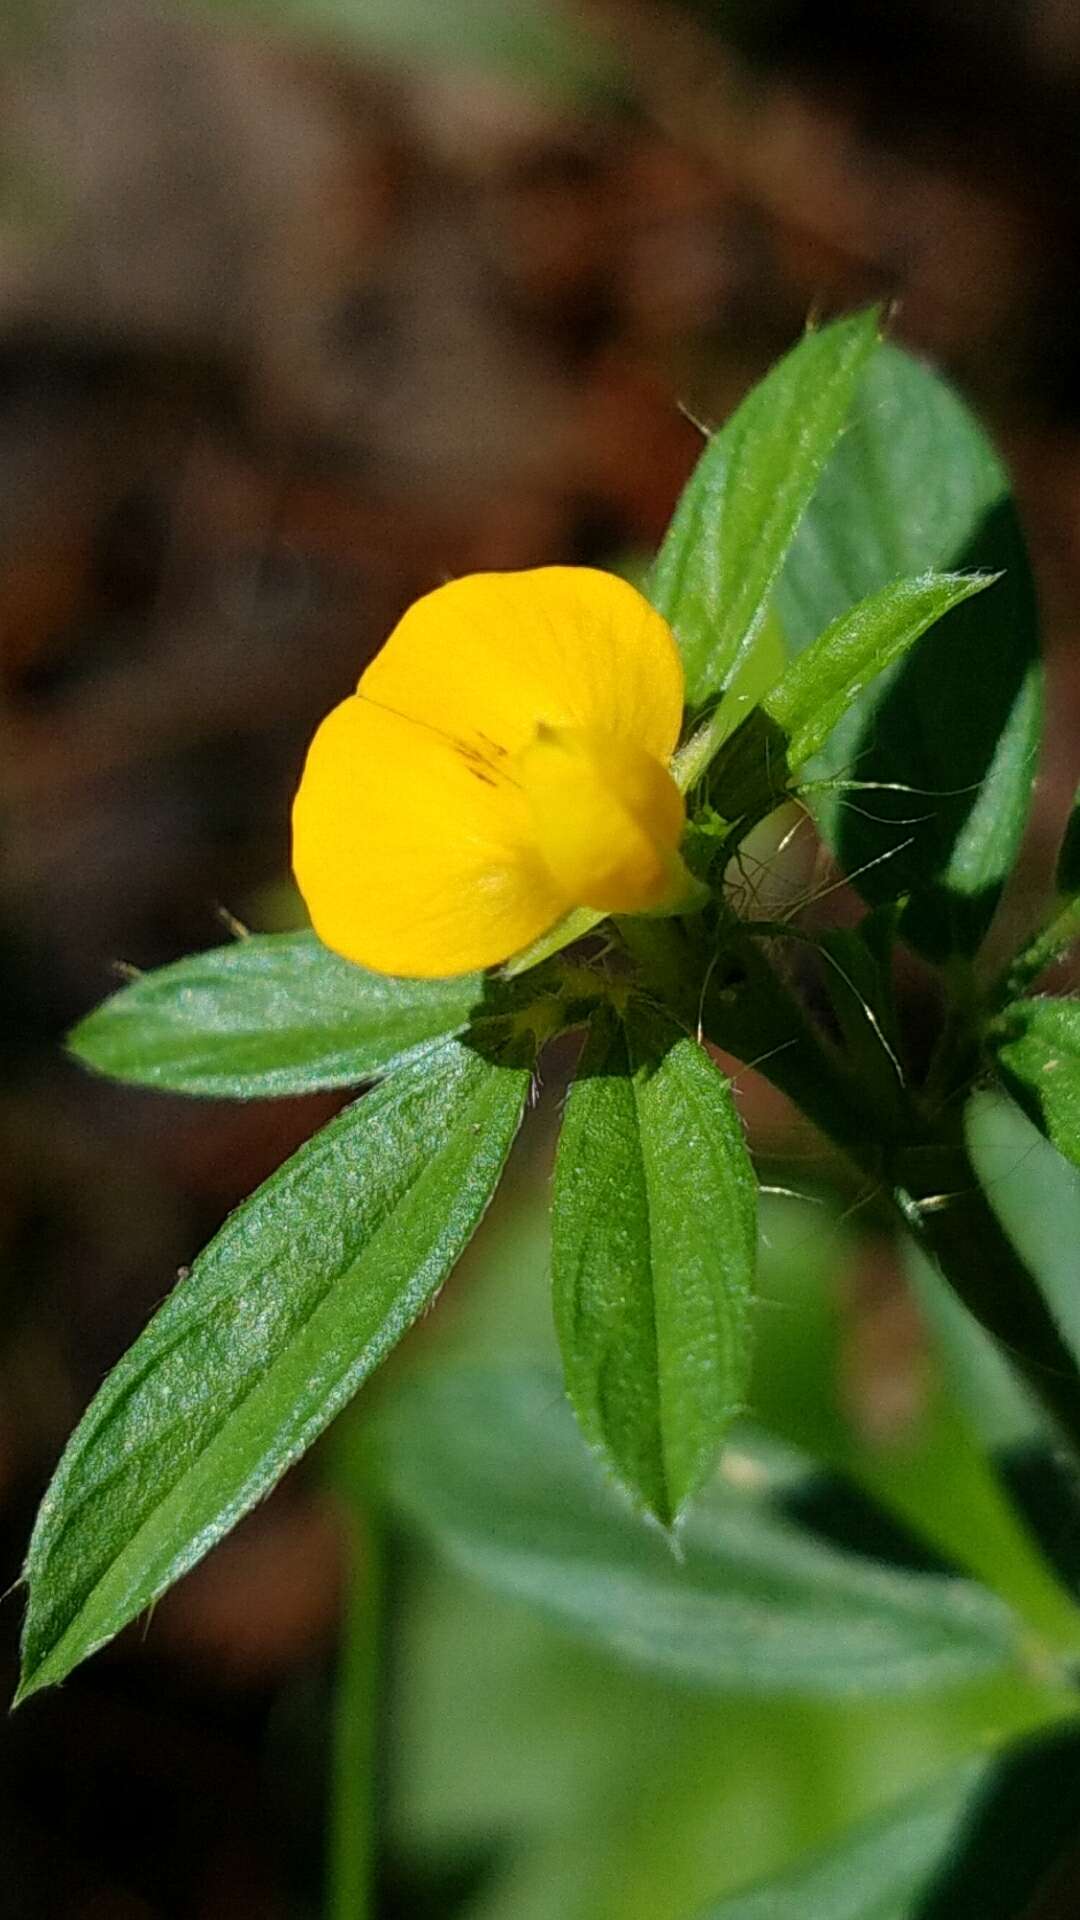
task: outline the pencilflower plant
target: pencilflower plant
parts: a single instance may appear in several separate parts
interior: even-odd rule
[[[966,1380],[1013,1375],[1028,1437],[1080,1446],[1080,1310],[1026,1254],[997,1202],[983,1142],[989,1117],[1007,1110],[1070,1181],[1080,1160],[1080,1001],[1029,992],[1080,929],[1080,832],[1066,830],[1052,915],[1015,956],[990,968],[982,948],[1026,821],[1042,724],[1035,600],[1007,477],[982,432],[944,381],[884,339],[872,311],[809,332],[705,444],[643,591],[598,570],[560,567],[455,580],[416,603],[312,743],[294,807],[294,866],[314,930],[250,937],[131,981],[75,1030],[72,1051],[93,1070],[151,1088],[242,1099],[367,1086],[228,1220],[102,1387],[71,1440],[42,1506],[27,1559],[22,1697],[63,1678],[204,1555],[320,1435],[440,1292],[494,1194],[547,1045],[569,1031],[585,1037],[562,1119],[552,1198],[552,1286],[567,1397],[581,1432],[567,1440],[551,1395],[483,1389],[488,1426],[447,1494],[463,1441],[452,1417],[426,1469],[414,1467],[406,1506],[439,1531],[430,1479],[441,1478],[443,1531],[473,1567],[625,1654],[712,1685],[881,1690],[996,1668],[1041,1672],[1058,1715],[1080,1616],[1002,1493],[991,1552],[956,1508],[933,1543],[968,1577],[883,1569],[771,1514],[769,1452],[735,1504],[715,1474],[730,1427],[751,1412],[757,1181],[731,1087],[712,1049],[757,1065],[847,1159],[865,1203],[909,1237]],[[740,849],[750,831],[797,800],[865,903],[859,924],[817,931],[741,913]],[[905,947],[936,975],[942,1016],[928,1061],[900,1027],[893,959]],[[467,1552],[469,1499],[508,1448],[519,1478]],[[591,1570],[551,1578],[549,1526],[590,1542]],[[662,1628],[643,1619],[640,1582],[660,1581]],[[976,1391],[971,1419],[992,1450],[992,1424]]]

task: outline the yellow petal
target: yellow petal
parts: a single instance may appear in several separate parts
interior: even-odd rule
[[[387,973],[433,978],[496,964],[533,942],[575,905],[634,912],[671,902],[681,868],[675,851],[683,821],[682,802],[666,769],[682,721],[682,667],[670,629],[636,590],[621,580],[589,569],[551,568],[528,573],[479,575],[451,583],[411,607],[349,698],[322,723],[310,750],[294,808],[294,868],[315,929],[327,945],[354,961]]]
[[[669,626],[632,585],[594,569],[552,567],[522,572],[477,574],[449,583],[413,604],[361,680],[359,691],[372,700],[448,732],[486,752],[496,747],[511,755],[529,744],[539,725],[599,730],[633,742],[662,762],[675,750],[682,719],[684,688],[681,660]]]
[[[606,912],[642,913],[673,904],[685,890],[686,876],[677,852],[684,824],[684,801],[667,768],[633,741],[593,730],[543,728],[511,764],[513,773],[520,781],[532,815],[538,849],[557,884],[575,904]]]
[[[493,965],[538,936],[572,904],[556,885],[535,847],[532,826],[520,790],[466,756],[445,735],[428,730],[353,696],[330,713],[313,738],[293,811],[293,864],[317,935],[338,954],[377,971],[416,977],[440,977]]]

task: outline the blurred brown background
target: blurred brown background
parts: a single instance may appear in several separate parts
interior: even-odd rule
[[[441,0],[436,44],[389,48],[353,0],[309,24],[294,4],[285,30],[270,8],[82,0],[47,8],[22,0],[0,28],[0,1046],[0,1525],[6,1584],[15,1580],[37,1498],[70,1428],[101,1377],[220,1218],[324,1115],[319,1102],[236,1107],[184,1103],[89,1082],[63,1059],[63,1030],[113,985],[118,960],[146,968],[222,938],[219,908],[262,928],[296,923],[286,872],[288,802],[308,734],[413,596],[459,571],[646,555],[656,544],[700,441],[807,319],[877,297],[896,302],[896,332],[949,368],[990,418],[1014,464],[1048,616],[1052,722],[1031,844],[1010,912],[1030,917],[1076,777],[1080,568],[1080,12],[1066,0],[931,0],[810,6],[802,0],[585,0],[564,10],[574,58],[550,60],[544,35],[455,33],[455,0]],[[1,1912],[129,1920],[271,1916],[318,1910],[320,1767],[307,1742],[326,1690],[339,1600],[338,1520],[314,1475],[300,1473],[122,1644],[7,1726],[0,1751]],[[11,1594],[0,1617],[2,1685],[14,1683],[19,1603]]]

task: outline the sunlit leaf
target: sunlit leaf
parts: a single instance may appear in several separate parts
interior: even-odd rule
[[[624,1023],[606,1015],[595,1026],[567,1103],[557,1162],[553,1222],[554,1307],[568,1390],[582,1427],[635,1500],[668,1525],[705,1482],[730,1421],[745,1403],[751,1352],[749,1309],[756,1248],[755,1177],[728,1083],[695,1041],[632,1009]]]
[[[729,421],[709,440],[682,495],[656,561],[649,596],[673,626],[683,654],[689,703],[695,707],[713,699],[730,684],[762,629],[772,590],[796,529],[843,428],[863,368],[878,345],[878,314],[873,309],[811,332],[752,390]]]
[[[1013,1002],[996,1024],[993,1045],[996,1058],[1010,1092],[1045,1135],[1065,1157],[1080,1167],[1080,999],[1036,997]]]
[[[814,799],[818,819],[842,862],[871,902],[909,896],[902,925],[906,937],[934,959],[978,947],[1011,866],[1028,810],[1040,729],[1041,707],[1036,611],[1029,567],[1005,471],[978,425],[947,384],[896,347],[886,346],[867,365],[851,415],[792,545],[777,590],[776,606],[793,652],[799,653],[848,608],[898,578],[933,571],[984,570],[1005,575],[990,594],[948,613],[919,647],[862,695],[835,730],[814,771],[837,783]],[[848,794],[844,781],[870,782],[875,790]]]
[[[232,1216],[105,1382],[67,1447],[40,1511],[24,1573],[29,1587],[21,1696],[61,1679],[198,1561],[298,1458],[432,1300],[484,1212],[519,1122],[530,1074],[527,1065],[499,1065],[454,1041],[379,1085],[314,1138]]]
[[[387,1070],[424,1045],[461,1030],[481,996],[482,979],[476,974],[445,981],[399,980],[366,971],[334,955],[310,932],[256,935],[184,959],[137,978],[95,1009],[71,1034],[68,1046],[85,1065],[110,1077],[163,1090],[218,1097],[247,1098],[296,1094],[353,1084]]]
[[[930,574],[896,580],[839,616],[794,659],[761,704],[787,738],[788,766],[796,769],[824,747],[834,727],[873,680],[908,651],[921,636],[950,609],[994,584],[990,574]]]

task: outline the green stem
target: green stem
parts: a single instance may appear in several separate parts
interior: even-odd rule
[[[355,1507],[349,1509],[346,1554],[346,1600],[335,1699],[328,1863],[327,1920],[370,1920],[375,1912],[375,1874],[377,1855],[378,1722],[381,1684],[383,1571],[377,1527],[369,1511],[361,1515]]]
[[[708,767],[730,727],[730,721],[720,722],[718,711],[703,722],[676,753],[671,762],[672,775],[681,792],[685,793],[695,786]]]
[[[992,993],[992,1001],[995,1006],[1000,1006],[1023,993],[1044,970],[1061,957],[1080,939],[1080,894],[1066,900],[1043,928],[1011,962]]]

